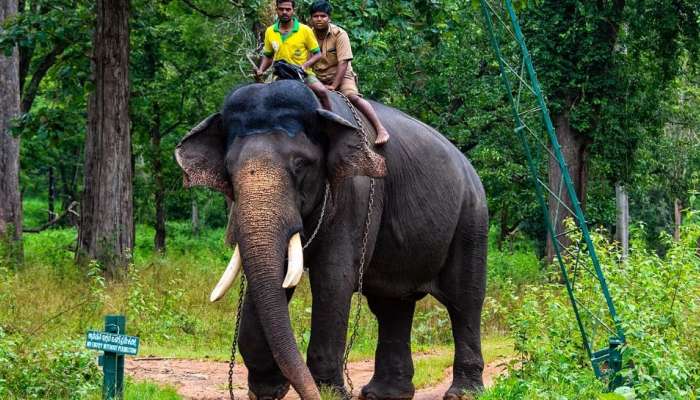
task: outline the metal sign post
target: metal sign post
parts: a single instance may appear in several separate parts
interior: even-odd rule
[[[98,361],[98,365],[103,367],[104,378],[103,385],[103,399],[107,400],[123,398],[124,379],[124,355],[135,355],[138,353],[139,341],[139,337],[124,335],[125,329],[125,316],[121,315],[109,315],[105,317],[105,326],[103,332],[97,331],[87,331],[86,346],[88,349],[104,351],[103,355],[99,356]]]

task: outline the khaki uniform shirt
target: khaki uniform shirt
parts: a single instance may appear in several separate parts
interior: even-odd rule
[[[354,79],[355,75],[349,62],[353,57],[349,38],[347,32],[341,28],[333,24],[329,24],[329,28],[324,38],[317,39],[322,53],[322,58],[314,64],[313,69],[320,81],[324,83],[332,83],[336,74],[339,61],[348,60],[348,66],[344,78]]]

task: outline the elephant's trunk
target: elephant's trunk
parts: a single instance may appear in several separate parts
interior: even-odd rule
[[[288,198],[292,188],[284,170],[264,161],[252,160],[247,162],[239,170],[235,178],[238,195],[236,207],[237,227],[237,237],[245,273],[250,283],[249,288],[264,334],[275,360],[283,373],[303,399],[320,400],[320,394],[308,369],[297,347],[291,325],[285,292],[282,287],[284,274],[284,259],[289,237],[301,227],[299,212]]]

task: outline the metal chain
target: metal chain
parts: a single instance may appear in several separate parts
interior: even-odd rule
[[[355,313],[352,331],[343,356],[343,369],[346,380],[350,389],[349,396],[352,397],[352,393],[354,389],[348,368],[348,361],[349,355],[357,336],[362,305],[362,294],[364,274],[364,270],[366,259],[367,245],[370,229],[374,201],[375,183],[375,178],[370,178],[368,209],[362,241],[361,254],[358,275],[358,293]],[[352,113],[355,120],[359,126],[358,130],[361,134],[361,137],[365,146],[369,147],[369,139],[362,120],[359,115],[358,111],[346,96],[337,90],[337,94],[345,101]]]
[[[361,133],[361,137],[365,145],[369,148],[369,139],[362,120],[357,109],[351,102],[348,97],[343,94],[343,93],[339,91],[334,92],[339,95],[345,102],[351,111],[356,122],[358,123],[359,127],[358,131]]]
[[[304,251],[312,242],[315,238],[320,229],[324,218],[326,207],[327,201],[329,194],[329,186],[330,186],[328,182],[326,182],[324,196],[322,205],[321,214],[319,217],[316,227],[307,242],[302,246]]]
[[[229,364],[228,381],[228,388],[230,399],[235,400],[235,396],[233,392],[233,373],[235,365],[235,361],[239,332],[242,308],[244,303],[244,300],[246,284],[245,275],[241,273],[241,277],[239,291],[239,300],[237,308],[234,331],[231,349],[231,356]],[[309,239],[303,247],[303,249],[306,249],[314,239],[320,229],[325,214],[326,206],[329,194],[329,183],[326,183],[321,212],[317,225]]]
[[[375,183],[375,179],[370,177],[370,182],[368,206],[368,210],[362,242],[361,254],[358,275],[358,299],[355,314],[352,332],[344,353],[343,362],[344,374],[350,388],[350,397],[354,389],[353,384],[349,374],[348,365],[349,354],[356,339],[358,330],[362,304],[362,293],[367,246],[371,222],[374,201]],[[231,400],[235,400],[235,396],[233,392],[233,374],[240,324],[240,318],[244,301],[245,289],[246,284],[244,275],[242,273],[239,290],[239,303],[238,303],[234,333],[231,350],[231,358],[229,363],[228,384],[229,395]],[[362,140],[365,146],[369,147],[369,140],[362,121],[357,110],[346,96],[339,92],[335,92],[346,102],[359,126]],[[309,239],[303,247],[304,250],[309,246],[319,232],[325,213],[327,201],[329,194],[329,183],[326,183],[321,213],[317,225]]]
[[[350,397],[354,389],[347,365],[350,352],[356,339],[358,330],[362,304],[362,294],[364,273],[364,269],[366,260],[367,244],[369,235],[374,199],[375,182],[374,178],[370,178],[370,185],[367,218],[365,222],[365,228],[362,241],[362,247],[358,277],[358,293],[354,320],[352,332],[344,353],[343,364],[344,373],[350,389]]]
[[[231,356],[229,364],[228,381],[228,389],[231,400],[236,400],[233,391],[233,374],[235,363],[236,352],[238,340],[241,316],[242,308],[244,303],[246,288],[246,281],[245,274],[242,273],[240,278],[239,295],[233,338],[231,350]]]

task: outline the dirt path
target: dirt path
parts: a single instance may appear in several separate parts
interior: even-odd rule
[[[157,383],[168,384],[177,388],[178,393],[186,399],[209,400],[228,399],[227,383],[228,375],[228,363],[222,362],[153,358],[136,358],[126,360],[126,370],[127,374],[137,380],[149,380]],[[350,375],[355,387],[355,395],[357,395],[362,386],[370,380],[373,370],[373,360],[349,363]],[[445,371],[445,377],[441,383],[434,387],[417,391],[414,400],[430,400],[441,399],[451,382],[451,367]],[[236,365],[233,378],[234,386],[234,393],[237,399],[247,399],[247,372],[243,366]],[[496,360],[486,366],[484,372],[484,382],[487,387],[492,385],[495,378],[506,371],[505,360]],[[300,399],[292,388],[284,400],[293,400]]]

